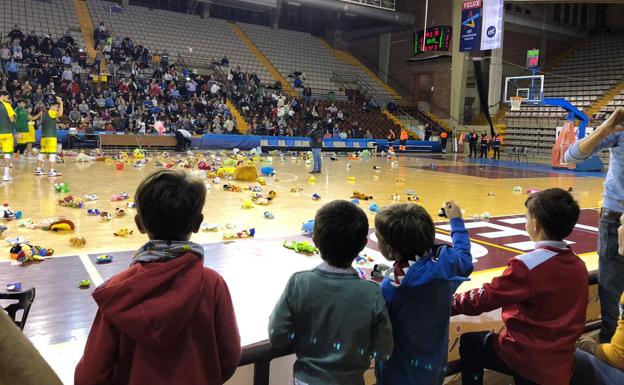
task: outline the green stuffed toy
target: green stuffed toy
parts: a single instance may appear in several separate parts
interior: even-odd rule
[[[284,241],[283,247],[294,251],[298,253],[308,253],[312,254],[317,253],[320,251],[314,245],[306,241],[299,242],[295,241]]]

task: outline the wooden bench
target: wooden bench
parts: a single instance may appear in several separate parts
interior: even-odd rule
[[[171,135],[164,136],[142,135],[126,134],[122,135],[112,134],[101,134],[99,142],[101,149],[120,149],[124,148],[127,149],[138,148],[136,147],[147,149],[175,149],[177,142],[175,136]]]

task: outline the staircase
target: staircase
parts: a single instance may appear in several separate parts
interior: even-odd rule
[[[235,105],[228,99],[227,98],[226,104],[236,122],[236,125],[238,129],[241,134],[246,134],[249,130],[249,125],[245,119]]]
[[[233,22],[229,22],[228,24],[236,35],[238,36],[243,43],[272,76],[275,79],[282,84],[282,89],[291,97],[297,96],[297,92],[295,90],[290,84],[279,72],[262,52],[257,47],[253,42],[239,26]]]
[[[93,38],[93,32],[95,28],[89,11],[86,2],[83,0],[73,0],[74,6],[75,11],[79,22],[81,32],[84,38],[86,47],[87,54],[90,61],[94,60],[96,56],[95,44]]]
[[[340,50],[333,47],[323,39],[321,39],[322,44],[331,52],[332,52],[337,59],[345,63],[353,66],[360,69],[376,82],[384,87],[385,90],[396,100],[398,104],[409,104],[402,96],[386,83],[381,80],[376,74],[347,51]]]
[[[624,81],[619,83],[605,94],[593,103],[587,111],[586,116],[590,117],[597,113],[618,95],[620,95],[624,89]]]
[[[410,139],[422,140],[424,134],[418,130],[414,126],[415,121],[416,123],[416,119],[411,119],[413,123],[409,124],[407,120],[401,118],[401,117],[389,112],[387,109],[382,109],[382,113],[390,119],[394,124],[399,126],[402,130],[405,129],[408,133]]]

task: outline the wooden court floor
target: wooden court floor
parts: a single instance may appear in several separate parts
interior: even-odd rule
[[[381,157],[352,160],[342,157],[334,161],[324,157],[323,173],[310,183],[306,162],[290,156],[274,157],[271,164],[277,171],[275,178],[268,178],[264,190],[274,190],[279,194],[272,205],[241,209],[241,199],[248,196],[247,192],[238,193],[228,192],[207,180],[210,189],[204,211],[205,221],[223,227],[228,223],[240,229],[255,227],[257,239],[223,243],[221,231],[196,233],[191,240],[203,244],[206,251],[206,264],[223,274],[230,287],[244,344],[259,341],[266,337],[266,324],[272,305],[292,272],[313,267],[320,259],[301,256],[281,248],[283,240],[301,237],[301,223],[313,218],[317,207],[333,199],[350,199],[354,190],[373,196],[374,200],[360,202],[373,226],[374,214],[367,210],[372,201],[382,207],[393,203],[391,196],[398,193],[404,202],[407,189],[414,190],[437,223],[438,240],[443,241],[448,229],[436,214],[443,201],[454,199],[465,211],[472,241],[477,273],[459,290],[466,290],[480,285],[499,273],[509,257],[522,252],[527,247],[523,227],[525,193],[513,193],[514,186],[543,189],[551,187],[571,188],[584,210],[573,240],[591,270],[596,269],[595,248],[598,203],[601,195],[603,179],[600,175],[583,177],[541,169],[501,167],[495,163],[467,163],[460,158],[436,156],[402,157],[394,161]],[[126,208],[126,201],[111,202],[111,195],[126,192],[132,197],[139,181],[150,171],[156,169],[154,158],[143,169],[126,166],[122,171],[107,162],[77,163],[69,159],[57,168],[64,174],[60,178],[37,177],[33,174],[34,162],[16,162],[13,171],[14,181],[0,184],[3,201],[35,222],[51,217],[65,216],[76,224],[76,232],[65,234],[20,228],[17,221],[6,222],[5,239],[22,237],[34,244],[56,249],[53,260],[18,268],[9,258],[8,242],[0,259],[0,289],[7,283],[19,280],[38,289],[38,295],[25,331],[67,384],[71,384],[73,369],[80,355],[96,308],[89,293],[76,288],[77,280],[89,278],[97,285],[128,265],[132,252],[146,241],[146,236],[137,233],[133,221],[134,210]],[[54,183],[67,182],[74,197],[95,193],[99,199],[85,204],[83,209],[60,207],[57,201],[67,194],[55,192]],[[496,314],[475,320],[463,319],[451,325],[451,338],[460,332],[485,327],[497,327]],[[124,208],[128,215],[106,222],[86,214],[87,207],[112,212],[118,207]],[[274,362],[275,383],[286,383],[292,360],[284,358]],[[102,253],[115,255],[116,263],[107,267],[96,266],[93,258]],[[250,383],[250,368],[239,370],[230,385]],[[252,280],[273,282],[255,293],[239,283]],[[88,242],[83,248],[70,247],[69,238],[82,235]],[[117,237],[112,234],[123,226],[136,231],[130,237]],[[486,212],[493,218],[489,221],[473,220],[471,216]],[[372,235],[367,252],[376,253]],[[276,218],[267,220],[262,214],[270,210]],[[451,358],[457,346],[451,341],[449,349]],[[322,197],[317,201],[311,198],[315,192]],[[302,192],[292,193],[290,188],[302,188]],[[246,188],[248,183],[233,182]]]

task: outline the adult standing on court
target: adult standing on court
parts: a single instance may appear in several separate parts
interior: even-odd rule
[[[313,154],[313,161],[314,159],[313,169],[310,174],[321,174],[322,159],[321,155],[324,133],[322,129],[318,127],[316,123],[312,124],[312,129],[309,134],[310,140],[310,144],[311,150]]]
[[[608,343],[615,331],[619,314],[619,300],[624,288],[624,256],[618,253],[618,236],[617,231],[624,208],[624,108],[618,108],[612,115],[589,136],[573,144],[565,154],[565,161],[571,163],[577,163],[608,149],[610,153],[610,163],[608,173],[604,184],[603,203],[600,216],[598,245],[599,263],[599,295],[601,306],[602,325],[600,335],[600,342]]]

